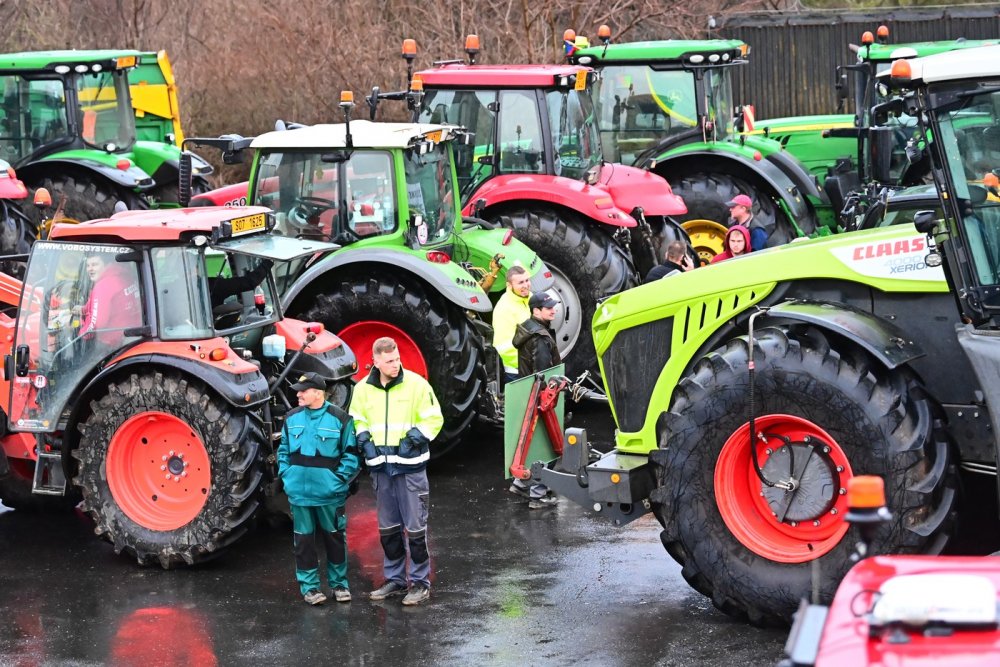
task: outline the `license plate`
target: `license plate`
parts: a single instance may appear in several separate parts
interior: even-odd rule
[[[246,233],[263,230],[266,228],[266,214],[261,213],[233,219],[230,222],[233,236]]]

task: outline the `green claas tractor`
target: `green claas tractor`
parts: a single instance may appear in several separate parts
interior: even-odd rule
[[[877,86],[878,74],[887,70],[895,59],[922,57],[950,51],[996,44],[998,40],[960,40],[890,44],[888,27],[882,25],[875,32],[865,32],[857,49],[857,63],[837,68],[837,94],[842,103],[850,94],[854,104],[854,115],[844,114],[780,118],[757,122],[752,134],[760,134],[779,142],[820,180],[843,226],[855,228],[868,209],[884,201],[889,188],[912,186],[931,182],[929,155],[925,143],[915,140],[916,120],[904,114],[890,118],[884,126],[872,128],[871,111],[886,99]],[[868,142],[880,143],[893,157],[884,173],[874,173],[868,161]]]
[[[859,474],[882,476],[894,521],[878,528],[870,546],[876,553],[939,554],[957,532],[969,536],[973,507],[996,508],[997,492],[969,493],[968,475],[997,477],[997,396],[996,298],[1000,201],[996,178],[1000,157],[999,47],[982,47],[912,61],[912,78],[896,77],[915,88],[906,99],[890,97],[872,113],[877,127],[902,114],[921,119],[919,132],[936,137],[928,146],[940,195],[923,188],[896,193],[872,229],[788,244],[630,290],[603,302],[593,322],[594,338],[616,427],[614,450],[592,463],[584,437],[568,438],[562,458],[553,465],[535,464],[532,472],[550,488],[622,526],[651,511],[663,527],[660,539],[688,582],[723,611],[758,624],[785,623],[804,595],[828,601],[851,562],[856,535],[845,520],[847,482]],[[873,149],[868,161],[884,171],[893,155]]]
[[[663,179],[639,169],[603,161],[589,90],[596,76],[587,68],[571,65],[507,65],[475,64],[479,53],[478,38],[473,34],[465,41],[469,62],[447,61],[414,73],[412,69],[416,48],[412,39],[404,43],[408,82],[415,82],[417,88],[403,93],[373,93],[369,100],[374,118],[378,98],[406,98],[418,122],[457,124],[473,134],[473,141],[457,149],[460,194],[464,212],[513,230],[518,238],[538,253],[556,277],[555,292],[561,302],[554,324],[559,351],[571,375],[597,367],[587,326],[601,299],[638,284],[650,269],[663,260],[665,246],[673,240],[689,241],[674,218],[685,213],[684,203]]]
[[[174,142],[181,138],[172,73],[165,54],[107,50],[36,52],[0,54],[0,158],[10,163],[32,193],[43,186],[51,193],[54,203],[63,201],[66,218],[82,220],[111,216],[119,200],[130,209],[177,206],[178,169],[181,151]],[[213,168],[195,155],[192,159],[193,185],[199,192],[209,189],[205,178]],[[42,222],[40,210],[24,210],[37,227]],[[130,92],[131,76],[137,77]]]
[[[349,121],[352,102],[344,102],[348,123],[311,126],[279,124],[283,129],[252,138],[188,139],[189,143],[220,148],[230,161],[241,161],[240,151],[253,150],[250,181],[198,196],[192,201],[222,203],[244,200],[274,210],[277,220],[275,232],[289,237],[331,240],[342,246],[339,250],[289,264],[276,276],[287,312],[324,323],[360,354],[359,380],[371,370],[371,345],[378,337],[391,336],[398,342],[404,367],[429,379],[442,406],[446,422],[431,451],[436,456],[457,444],[481,409],[493,417],[499,416],[500,370],[490,346],[492,334],[484,319],[505,287],[506,269],[517,263],[530,271],[533,291],[552,287],[553,276],[536,254],[505,230],[483,220],[462,217],[454,165],[455,146],[471,138],[459,128],[438,125]]]
[[[291,385],[305,371],[327,378],[333,404],[347,407],[358,362],[349,348],[320,324],[284,318],[271,268],[330,250],[332,244],[271,235],[276,216],[261,207],[130,211],[87,223],[54,225],[49,239],[33,244],[23,284],[0,273],[1,326],[6,342],[2,391],[3,430],[0,439],[0,501],[19,510],[75,502],[94,519],[96,533],[141,562],[169,567],[212,559],[242,537],[276,488],[275,444],[285,413],[297,404]]]
[[[595,47],[569,29],[564,36],[569,62],[594,68],[601,76],[593,91],[605,160],[642,167],[665,178],[687,206],[687,213],[679,217],[700,255],[707,260],[722,250],[729,211],[725,204],[738,194],[747,194],[753,201],[753,226],[764,229],[767,247],[778,246],[798,237],[825,235],[838,230],[829,202],[811,173],[776,141],[740,133],[752,125],[752,112],[747,106],[736,110],[731,83],[731,69],[748,63],[749,47],[739,40],[671,40],[613,44],[608,26],[602,26],[598,34],[603,44]]]

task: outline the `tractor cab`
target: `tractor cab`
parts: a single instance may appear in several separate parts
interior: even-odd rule
[[[567,56],[570,62],[600,69],[601,75],[592,91],[598,115],[605,160],[637,165],[646,154],[653,158],[672,144],[696,140],[726,141],[735,133],[734,102],[731,71],[733,66],[747,64],[748,45],[738,40],[720,40],[640,42],[588,48],[585,42],[578,46],[568,39]],[[572,33],[563,37],[578,39]]]
[[[10,424],[19,431],[52,432],[62,428],[61,421],[83,387],[103,369],[143,345],[197,359],[224,362],[240,350],[259,348],[264,331],[283,319],[271,268],[273,263],[291,261],[336,247],[326,243],[297,241],[269,234],[274,224],[273,215],[261,208],[229,209],[177,209],[173,215],[146,211],[121,213],[109,219],[78,225],[56,225],[50,239],[33,245],[26,272],[15,333],[14,354],[6,357],[6,377],[11,378]]]

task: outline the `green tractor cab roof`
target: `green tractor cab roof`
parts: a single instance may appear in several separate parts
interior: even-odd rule
[[[88,69],[79,71],[101,71],[91,69],[96,65],[103,69],[121,69],[135,66],[143,52],[131,50],[91,50],[85,51],[64,50],[60,51],[44,51],[0,54],[0,71],[8,69],[25,70],[55,70],[59,66],[80,67],[87,65]]]
[[[350,122],[351,144],[347,142],[347,124],[323,124],[271,132],[255,137],[250,146],[255,149],[314,149],[318,147],[341,148],[371,148],[404,149],[423,141],[441,142],[458,136],[461,132],[459,127],[428,124],[374,122],[363,120]]]
[[[636,63],[649,62],[662,63],[668,60],[698,64],[723,64],[741,61],[749,52],[749,45],[739,40],[660,40],[641,42],[613,44],[606,46],[594,46],[577,50],[571,57],[572,62],[583,65],[593,65],[597,63],[622,62]],[[705,59],[698,62],[691,62],[692,55],[702,55]],[[711,62],[713,54],[719,58]]]
[[[891,44],[871,44],[860,48],[859,59],[864,61],[881,62],[890,62],[895,59],[922,57],[953,51],[1000,44],[1000,40],[967,40],[963,38],[950,41],[932,41]]]

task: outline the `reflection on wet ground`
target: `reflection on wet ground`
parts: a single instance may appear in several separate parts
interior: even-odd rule
[[[349,501],[349,573],[354,603],[311,608],[300,600],[294,580],[290,526],[263,526],[222,557],[196,569],[170,571],[136,566],[93,535],[91,522],[78,513],[39,515],[10,511],[0,512],[0,665],[162,665],[295,664],[310,660],[362,665],[770,665],[778,660],[785,632],[750,628],[712,610],[710,602],[689,588],[659,542],[659,525],[649,516],[624,529],[611,529],[564,500],[556,507],[529,512],[524,501],[506,492],[499,433],[477,432],[463,451],[432,467],[430,536],[435,575],[431,603],[421,608],[403,608],[397,599],[373,604],[363,595],[381,582],[381,556],[371,491],[367,487]],[[600,412],[577,416],[577,421],[607,439],[608,419]]]

